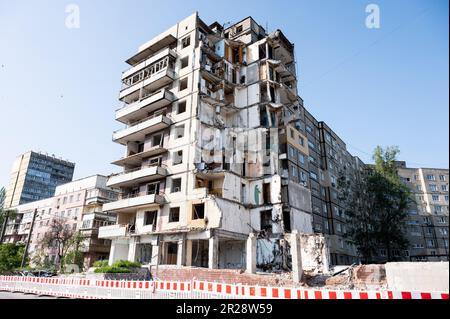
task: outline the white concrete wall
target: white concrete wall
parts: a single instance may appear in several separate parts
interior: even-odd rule
[[[312,217],[310,213],[306,212],[293,208],[291,208],[291,228],[292,230],[296,230],[300,233],[311,234],[313,233],[312,224]]]
[[[113,264],[114,263],[119,260],[127,260],[128,256],[129,249],[129,245],[123,242],[119,242],[118,240],[113,240],[112,242],[109,260],[109,265]]]
[[[440,292],[449,291],[449,262],[394,262],[385,264],[386,276],[389,289],[403,291],[414,291],[429,292],[438,291]]]
[[[329,270],[329,247],[326,238],[321,234],[300,234],[301,251],[302,265],[303,270],[309,271],[313,271],[316,273],[327,273]]]

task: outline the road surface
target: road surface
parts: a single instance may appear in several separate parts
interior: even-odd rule
[[[41,296],[30,294],[26,294],[18,292],[12,293],[14,292],[8,292],[0,291],[0,299],[56,299],[56,297],[48,296]]]

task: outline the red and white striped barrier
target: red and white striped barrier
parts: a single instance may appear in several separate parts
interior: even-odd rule
[[[202,281],[194,281],[193,286],[193,290],[206,295],[209,294],[213,294],[225,298],[251,298],[290,299],[388,299],[385,291],[364,291],[326,290],[319,290],[296,288],[270,287],[252,286],[236,284],[213,283]]]
[[[369,299],[449,299],[449,292],[407,292],[386,290],[374,291],[342,290],[309,289],[282,287],[268,287],[200,281],[196,280],[191,282],[163,281],[129,281],[107,280],[94,280],[78,278],[48,278],[28,277],[0,276],[0,290],[21,292],[70,298],[97,299],[206,299],[215,298],[226,299],[230,298],[237,299],[249,299],[253,298],[266,299]]]

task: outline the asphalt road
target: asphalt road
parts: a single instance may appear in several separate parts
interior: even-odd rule
[[[0,299],[56,299],[56,297],[48,296],[41,296],[30,294],[25,294],[18,292],[14,293],[10,292],[5,292],[1,291],[0,294]]]

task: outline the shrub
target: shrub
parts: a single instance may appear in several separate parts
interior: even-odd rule
[[[24,252],[24,245],[17,245],[13,243],[6,243],[4,244],[0,244],[0,273],[7,272],[11,271],[21,266],[22,257]]]
[[[106,266],[104,267],[96,268],[95,271],[95,273],[130,273],[131,271],[129,269],[121,267],[110,266]]]
[[[125,260],[120,260],[116,262],[111,266],[121,268],[137,268],[141,267],[141,263],[137,262],[132,262]]]
[[[107,267],[108,265],[108,260],[97,260],[99,261],[95,261],[93,264],[94,267]]]

